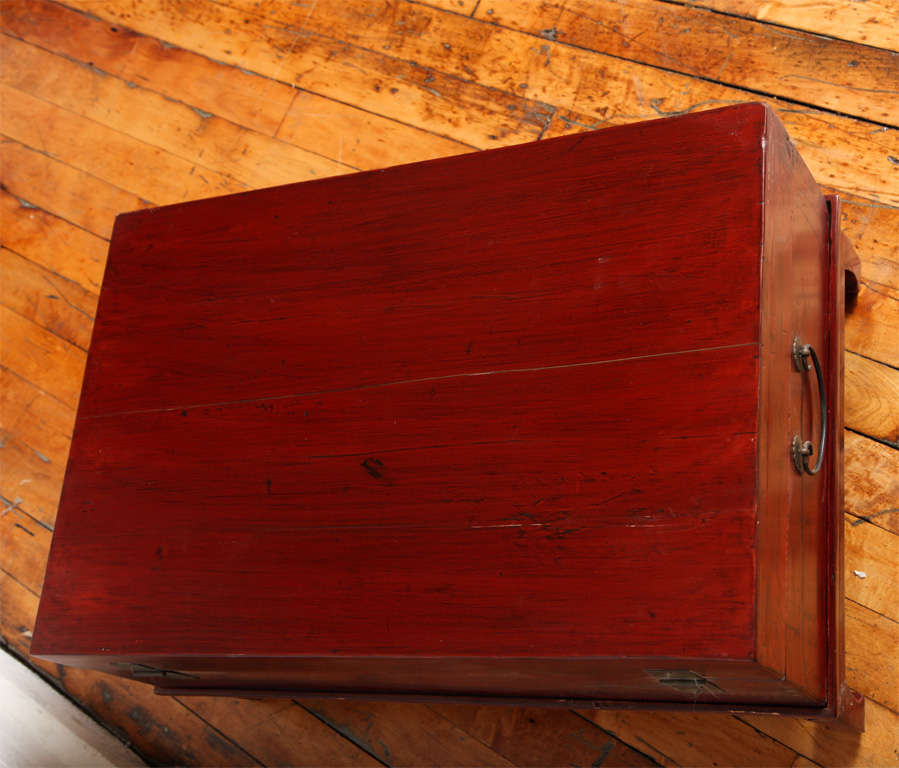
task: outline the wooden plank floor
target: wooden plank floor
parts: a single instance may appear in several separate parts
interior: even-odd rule
[[[784,718],[511,709],[463,706],[155,697],[144,685],[28,659],[45,677],[154,763],[200,765],[765,765],[899,765],[899,54],[899,6],[891,0],[793,2],[748,0],[430,0],[190,0],[4,0],[0,28],[0,228],[0,632],[7,647],[27,659],[111,227],[119,211],[516,143],[748,100],[766,100],[776,109],[820,184],[844,195],[844,227],[863,261],[864,283],[846,333],[846,617],[848,682],[868,697],[868,730],[860,736],[843,727]]]

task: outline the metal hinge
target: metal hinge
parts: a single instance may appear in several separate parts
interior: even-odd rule
[[[112,666],[127,668],[128,674],[135,679],[156,677],[171,678],[192,678],[195,676],[178,671],[153,667],[149,665],[129,662],[111,662]]]
[[[691,694],[708,693],[715,695],[724,692],[722,688],[704,676],[690,670],[678,669],[650,669],[646,671],[660,683],[682,692]]]

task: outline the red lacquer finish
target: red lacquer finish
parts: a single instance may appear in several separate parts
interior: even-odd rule
[[[695,705],[827,715],[835,710],[838,605],[827,590],[839,541],[834,537],[840,463],[803,480],[789,462],[789,437],[818,431],[808,378],[789,369],[792,334],[819,348],[835,394],[840,385],[834,334],[841,334],[839,268],[827,206],[773,115],[759,104],[742,106],[487,152],[128,214],[116,223],[33,648],[41,656],[146,679],[165,691],[260,695],[345,694],[595,704]]]

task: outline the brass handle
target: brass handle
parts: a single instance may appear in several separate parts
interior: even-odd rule
[[[801,372],[811,370],[813,364],[816,374],[819,396],[819,405],[821,417],[821,436],[815,466],[810,468],[808,462],[809,457],[814,454],[814,447],[811,441],[803,441],[799,435],[795,435],[792,442],[792,457],[795,468],[801,474],[805,473],[811,475],[817,474],[821,468],[823,462],[827,430],[827,401],[822,370],[818,357],[811,345],[802,345],[798,337],[793,339],[793,347],[792,354],[795,368]]]

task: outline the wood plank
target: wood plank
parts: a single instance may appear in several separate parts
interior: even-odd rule
[[[89,344],[98,297],[95,293],[87,291],[78,284],[57,275],[5,248],[0,246],[0,273],[4,274],[5,288],[0,294],[0,303],[85,351]]]
[[[22,444],[34,449],[43,463],[64,466],[67,459],[76,412],[55,398],[6,369],[0,367],[0,428],[8,435],[12,435]]]
[[[899,370],[859,356],[855,354],[850,353],[845,356],[845,424],[849,428],[881,440],[899,449],[899,410],[895,407],[899,399]]]
[[[120,212],[150,207],[151,203],[91,175],[5,137],[0,137],[0,177],[6,190],[19,199],[37,206],[102,238],[109,238],[116,215]]]
[[[617,766],[654,766],[655,761],[623,743],[591,721],[571,711],[556,709],[519,708],[457,704],[431,704],[430,708],[517,766],[532,766],[539,768],[582,766],[588,768],[601,765],[605,768]]]
[[[855,196],[841,193],[842,226],[862,261],[862,280],[873,290],[877,290],[899,298],[899,240],[894,233],[899,230],[899,208],[886,206]]]
[[[689,765],[764,766],[791,766],[796,757],[796,751],[729,715],[598,710],[583,714],[625,742],[633,745],[653,759],[665,766]]]
[[[513,764],[424,704],[385,702],[378,703],[330,700],[305,700],[301,704],[333,728],[383,762],[392,766],[509,766]]]
[[[842,228],[852,242],[862,262],[861,269],[862,283],[856,304],[851,314],[847,315],[845,325],[845,348],[862,355],[899,368],[899,241],[893,235],[899,228],[899,209],[884,206],[853,196],[842,195]]]
[[[180,700],[183,705],[223,733],[234,734],[239,739],[240,745],[265,765],[284,766],[376,766],[383,764],[291,700],[247,700],[216,697],[185,697]]]
[[[71,281],[94,293],[99,292],[105,265],[108,242],[43,210],[24,204],[8,192],[0,190],[0,243],[24,257],[66,280]]]
[[[43,583],[43,575],[50,546],[51,531],[24,512],[19,508],[10,508],[0,515],[0,551],[3,555],[0,564],[0,570],[14,578],[23,586],[35,594],[39,594]]]
[[[861,525],[863,520],[899,535],[899,451],[848,431],[845,435],[845,473],[846,511],[858,519]]]
[[[137,191],[144,196],[162,202],[173,202],[253,188],[271,186],[348,172],[347,166],[170,99],[140,86],[133,87],[117,77],[108,76],[32,45],[0,34],[0,52],[7,64],[0,76],[7,85],[40,99],[112,129],[104,134],[112,136],[113,145],[107,147],[112,163],[121,166],[132,160],[124,170],[127,179],[138,174],[157,183],[153,166],[142,167],[124,153],[117,157],[116,142],[122,134],[138,139],[134,144],[146,155],[145,147],[154,147],[153,160],[158,164],[166,161],[175,189],[150,187]],[[121,186],[126,186],[112,169],[104,168],[101,176]],[[91,167],[98,168],[101,164],[92,158]],[[21,139],[34,147],[34,140]]]
[[[428,4],[449,11],[465,15],[471,15],[479,4],[480,0],[429,0]]]
[[[325,98],[212,60],[125,29],[100,22],[94,18],[43,0],[28,0],[9,9],[0,22],[0,29],[23,40],[83,62],[90,61],[92,69],[103,71],[236,123],[362,170],[469,151],[472,147],[331,99]]]
[[[847,598],[878,613],[895,622],[899,622],[899,536],[895,533],[847,515],[844,528],[845,534],[845,593]],[[893,679],[899,680],[899,673]],[[892,707],[898,711],[899,707]]]
[[[848,350],[899,369],[899,295],[893,296],[886,290],[879,289],[874,282],[861,284],[856,306],[851,314],[847,316],[845,327],[845,345]],[[864,276],[864,263],[861,271]]]
[[[0,365],[13,371],[72,408],[76,408],[79,397],[86,356],[84,351],[46,330],[39,325],[0,304]]]
[[[54,526],[64,468],[44,461],[45,457],[34,449],[20,442],[13,436],[0,431],[0,438],[3,442],[2,449],[3,471],[0,477],[0,493],[3,509],[22,509],[44,525],[50,527]]]
[[[164,204],[241,191],[247,188],[245,184],[219,173],[201,167],[166,151],[0,82],[0,97],[4,102],[4,109],[0,115],[0,132],[36,150],[49,154],[75,168],[85,171],[134,194],[158,204]],[[5,54],[1,78],[10,81],[13,68],[9,66],[10,57]],[[11,39],[0,35],[0,42]]]
[[[132,746],[145,759],[152,763],[194,765],[239,766],[260,765],[252,757],[198,717],[189,712],[174,698],[156,696],[149,686],[98,673],[53,664],[29,657],[27,653],[38,602],[38,597],[5,573],[0,572],[0,634],[11,650],[41,671],[66,694]]]
[[[31,666],[51,675],[55,666],[49,662],[29,657],[28,653],[38,602],[38,595],[31,591],[15,578],[4,571],[0,571],[0,634],[8,650],[27,660]]]
[[[278,3],[252,0],[229,0],[229,6],[239,7],[251,22],[257,13],[284,29],[297,28],[349,41],[372,50],[390,49],[391,53],[461,78],[471,78],[499,90],[527,93],[528,97],[564,109],[574,109],[600,119],[603,126],[678,114],[738,102],[760,100],[757,94],[546,40],[537,44],[535,36],[482,23],[409,2],[371,4],[363,0],[356,0],[332,6],[318,5],[309,10]],[[891,205],[899,204],[899,193],[893,180],[896,169],[887,157],[899,157],[899,129],[872,130],[871,123],[769,99],[819,183],[828,184]],[[543,135],[556,135],[557,121]],[[213,24],[216,15],[206,15]],[[199,3],[191,7],[201,13]]]
[[[805,142],[806,150],[804,154],[821,178],[826,181],[832,172],[827,154],[831,152],[840,152],[846,161],[841,163],[850,179],[842,179],[841,187],[867,192],[871,195],[893,199],[885,175],[890,173],[885,157],[890,151],[894,154],[899,151],[889,146],[896,143],[895,130],[885,140],[882,135],[872,138],[867,128],[847,119],[830,116],[819,118],[813,110],[805,114],[794,115],[785,108],[781,112],[782,117],[791,119],[795,125],[789,126],[792,134]],[[675,105],[664,103],[664,99],[653,99],[653,104],[644,99],[637,104],[622,104],[628,111],[617,118],[619,122],[677,112],[693,108],[696,104],[724,103],[735,98],[740,99],[740,93],[727,88],[716,95],[709,92],[697,93],[696,81],[681,77],[681,82],[667,82],[672,76],[642,67],[635,72],[624,72],[618,79],[616,75],[624,65],[616,59],[614,70],[611,66],[598,70],[582,64],[583,54],[578,52],[566,55],[567,60],[575,56],[576,62],[563,61],[562,71],[578,72],[581,83],[564,85],[569,94],[566,100],[570,101],[570,93],[609,93],[610,83],[619,91],[633,91],[632,81],[640,82],[638,75],[652,76],[652,81],[663,80],[651,84],[653,90],[662,90],[667,93],[680,93],[679,99],[682,103]],[[468,37],[477,38],[469,29],[456,34],[457,42],[450,43],[444,31],[435,29],[434,19],[428,19],[425,24],[429,41],[436,37],[431,47],[438,52],[430,57],[435,60],[446,59],[464,62],[458,73],[464,77],[477,76],[479,80],[494,86],[493,80],[498,81],[498,87],[512,87],[510,73],[517,68],[493,51],[467,51],[466,44],[470,48]],[[209,25],[220,21],[223,13],[221,7],[201,12],[198,5],[194,3],[193,12],[198,13]],[[528,52],[532,47],[533,37],[519,34],[520,40],[519,48],[527,48],[520,53],[525,59],[534,58]],[[382,38],[371,44],[379,48],[390,46],[392,51],[401,47],[395,37],[386,42]],[[487,72],[472,69],[470,65],[474,62],[495,62],[495,66]],[[406,45],[403,55],[413,55],[418,62],[424,61],[425,52],[419,47],[411,52]],[[584,74],[597,77],[597,89],[585,82]],[[373,28],[372,18],[365,18],[364,25],[360,23],[354,26]],[[314,21],[316,14],[312,13],[303,23],[308,29]],[[354,28],[353,21],[342,20],[340,28]],[[271,34],[271,29],[260,22],[260,34]],[[256,12],[254,8],[243,15],[252,24],[255,17],[250,12]],[[468,23],[464,18],[449,14],[442,15]],[[545,101],[552,101],[548,95],[536,94]],[[650,85],[647,81],[647,88],[635,89],[645,93]],[[757,97],[743,93],[742,99]],[[149,11],[144,5],[140,13],[145,14]],[[538,61],[531,69],[541,69]],[[486,77],[495,71],[498,77]],[[418,8],[419,12],[431,12],[426,9]],[[410,29],[407,21],[402,29]],[[448,50],[456,51],[450,58]],[[881,148],[875,145],[882,145],[887,140],[887,145]],[[132,23],[136,23],[134,18],[128,15]],[[287,70],[280,65],[278,71]],[[371,34],[367,32],[367,38],[371,39]],[[529,85],[528,94],[533,93]],[[556,83],[561,82],[553,75]],[[614,84],[617,78],[620,86]],[[686,101],[687,95],[692,103]],[[635,114],[635,110],[643,112]]]
[[[28,513],[21,503],[4,502],[0,522],[0,551],[4,552],[0,568],[37,595],[42,586],[45,567],[50,545],[51,531],[46,521]],[[55,504],[51,511],[55,516]]]
[[[106,24],[94,17],[45,0],[25,0],[6,4],[0,20],[0,31],[81,62],[90,62],[91,67],[162,94],[250,129],[269,135],[275,134],[296,92],[291,86],[266,79],[235,66],[229,66],[129,30],[124,27]]]
[[[127,8],[112,0],[73,0],[68,5],[221,61],[245,67],[266,76],[435,133],[482,149],[537,139],[545,129],[552,111],[550,106],[477,83],[470,76],[452,77],[405,57],[385,56],[383,45],[377,53],[346,44],[341,33],[336,39],[305,33],[303,17],[298,18],[296,27],[282,28],[253,13],[246,12],[208,1],[175,5],[158,0]]]
[[[826,767],[841,768],[848,766],[894,766],[899,764],[899,715],[875,701],[867,700],[865,709],[866,729],[862,734],[841,721],[823,722],[784,717],[740,716],[742,721],[777,740],[781,744]]]
[[[24,510],[48,526],[53,525],[68,454],[75,414],[73,410],[5,368],[0,368],[0,433],[2,440],[0,451],[3,462],[3,471],[0,475],[0,494],[5,498],[4,507],[11,505]]]
[[[845,606],[846,657],[846,683],[870,700],[878,702],[895,713],[899,712],[899,685],[895,685],[899,677],[899,623],[861,605],[848,599]],[[850,575],[846,577],[850,581],[854,578]],[[899,560],[895,555],[894,562]]]
[[[830,41],[824,49],[821,39],[813,34],[784,30],[767,24],[712,12],[695,6],[644,0],[571,0],[534,3],[529,0],[485,0],[478,5],[476,19],[563,43],[738,87],[777,96],[882,123],[899,126],[899,55],[838,40]]]
[[[798,3],[787,0],[690,0],[696,4],[725,13],[742,15],[770,23],[882,48],[895,52],[899,49],[899,8],[890,0],[866,0],[862,3],[844,2],[837,0],[814,0]]]
[[[299,90],[276,136],[287,142],[309,148],[315,147],[322,154],[362,170],[388,167],[393,165],[459,154],[474,150],[471,146],[307,92]]]
[[[877,129],[861,121],[832,115],[814,110],[794,109],[784,105],[778,110],[791,138],[819,184],[832,186],[840,190],[894,207],[899,205],[899,190],[895,182],[896,167],[888,158],[899,157],[899,132],[895,129]]]
[[[3,558],[0,567],[28,589],[38,595],[41,590],[58,496],[69,445],[73,412],[36,388],[4,369],[0,369],[0,453],[4,469],[0,476],[0,493],[8,500],[0,517],[0,536]],[[30,458],[37,470],[22,478],[22,454]],[[41,500],[40,491],[50,497]],[[30,444],[38,445],[42,450],[38,450]]]
[[[47,526],[53,526],[66,461],[74,402],[78,396],[84,363],[84,352],[4,306],[0,306],[0,360],[2,379],[2,421],[0,427],[3,437],[2,453],[4,468],[0,482],[6,506],[12,505],[24,509]],[[21,380],[20,375],[36,380],[36,388]]]

